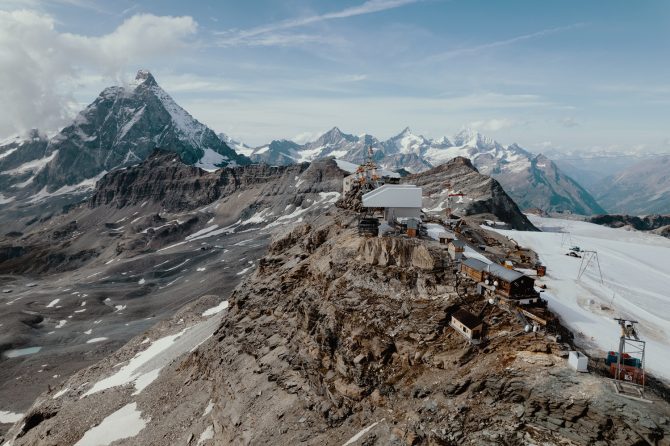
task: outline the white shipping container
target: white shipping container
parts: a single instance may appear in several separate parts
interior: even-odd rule
[[[579,372],[588,372],[588,357],[582,353],[577,351],[570,351],[569,353],[568,362],[569,366]]]

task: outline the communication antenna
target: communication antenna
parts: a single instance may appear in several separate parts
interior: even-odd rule
[[[582,251],[582,258],[577,279],[580,280],[582,276],[591,265],[597,266],[597,270],[600,278],[600,282],[604,285],[604,282],[600,265],[597,251],[590,251]]]

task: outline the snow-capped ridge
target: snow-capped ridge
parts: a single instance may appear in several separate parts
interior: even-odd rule
[[[331,156],[357,165],[368,159],[371,148],[373,158],[381,168],[393,171],[402,169],[415,174],[443,164],[457,157],[468,158],[480,173],[495,177],[522,208],[538,207],[547,210],[568,210],[581,214],[600,213],[602,209],[586,190],[559,170],[554,163],[534,154],[515,143],[505,145],[471,128],[463,128],[451,138],[444,136],[435,140],[414,133],[408,125],[399,133],[386,140],[381,141],[369,134],[354,136],[343,133],[338,127],[334,127],[315,141],[300,145],[296,143],[283,142],[283,150],[271,150],[266,146],[255,149],[251,156],[254,161],[272,164],[287,164],[312,160]]]

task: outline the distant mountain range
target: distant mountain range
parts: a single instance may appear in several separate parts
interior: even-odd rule
[[[591,188],[597,198],[609,212],[624,213],[636,215],[663,214],[670,214],[670,155],[654,157],[630,164],[626,168],[595,183]]]
[[[279,165],[310,161],[330,156],[355,163],[361,163],[367,158],[369,146],[374,150],[373,158],[383,167],[388,170],[404,169],[415,174],[442,164],[458,156],[469,158],[481,173],[492,176],[498,180],[521,208],[539,208],[548,211],[568,211],[586,215],[604,213],[603,209],[586,189],[561,171],[556,164],[543,155],[535,155],[515,144],[505,146],[472,130],[464,130],[450,138],[429,139],[413,133],[409,127],[387,140],[381,140],[367,133],[359,136],[343,133],[339,128],[334,127],[314,141],[302,144],[287,140],[276,140],[266,145],[250,149],[246,145],[245,152],[253,161]],[[226,135],[219,135],[225,140],[231,140]]]
[[[285,165],[332,157],[354,163],[364,162],[368,155],[368,148],[373,148],[373,158],[386,170],[420,173],[460,156],[468,158],[481,173],[495,178],[522,209],[537,208],[547,211],[571,212],[588,215],[616,212],[632,214],[665,213],[670,212],[670,186],[667,173],[669,156],[646,159],[600,155],[590,158],[587,153],[550,152],[548,156],[533,153],[516,144],[504,145],[473,130],[464,130],[452,136],[430,139],[406,129],[389,139],[381,140],[370,134],[355,135],[344,133],[336,126],[313,141],[302,144],[288,140],[276,140],[258,147],[252,147],[224,134],[218,134],[194,118],[167,94],[148,71],[140,70],[129,85],[108,87],[66,127],[51,139],[36,130],[24,136],[0,141],[0,206],[20,208],[19,203],[36,203],[46,198],[63,197],[59,205],[66,205],[65,197],[88,192],[105,173],[142,162],[156,147],[177,153],[184,162],[207,170],[259,162],[275,165]]]

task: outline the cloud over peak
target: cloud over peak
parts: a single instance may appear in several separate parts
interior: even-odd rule
[[[134,69],[136,65],[145,65],[175,54],[191,44],[197,29],[197,23],[190,17],[176,17],[139,14],[128,18],[111,33],[97,37],[58,32],[55,18],[47,14],[28,10],[0,11],[0,68],[0,84],[11,88],[0,88],[0,134],[23,131],[36,126],[47,129],[53,129],[63,124],[73,101],[66,90],[78,82],[82,73],[89,69],[110,78],[118,78],[127,69]]]

